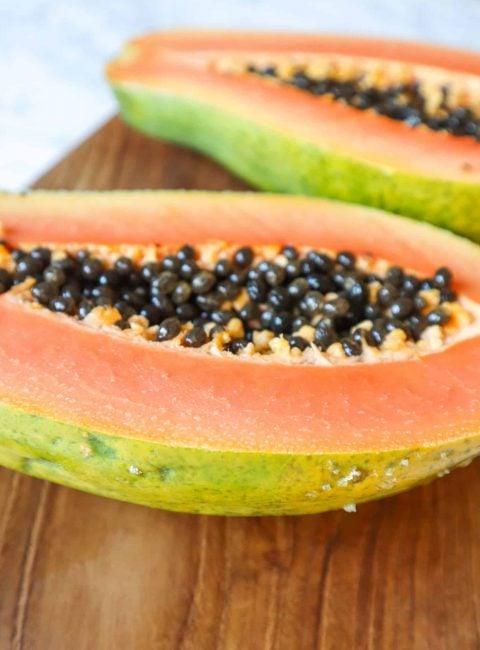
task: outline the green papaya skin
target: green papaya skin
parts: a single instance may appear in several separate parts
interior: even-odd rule
[[[3,405],[0,409],[0,465],[29,475],[102,496],[167,510],[208,514],[235,515],[288,515],[314,513],[341,508],[351,511],[361,502],[398,493],[437,476],[442,476],[455,466],[467,463],[480,452],[480,434],[438,445],[408,449],[374,450],[370,452],[301,454],[240,452],[170,446],[147,440],[116,436],[67,424]]]
[[[443,227],[480,242],[480,185],[476,184],[418,175],[352,157],[291,136],[215,105],[205,103],[195,98],[172,93],[132,82],[112,83],[112,88],[119,102],[121,113],[127,123],[146,134],[192,147],[216,160],[239,176],[258,188],[269,191],[308,195],[318,195],[381,208]]]

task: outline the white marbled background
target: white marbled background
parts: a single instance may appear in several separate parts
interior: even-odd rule
[[[130,37],[150,30],[183,26],[242,27],[342,32],[392,36],[436,42],[480,50],[480,0],[299,0],[295,2],[284,0],[134,0],[0,0],[0,88],[0,188],[20,190],[115,111],[115,106],[102,75],[103,63],[118,51],[122,42]]]

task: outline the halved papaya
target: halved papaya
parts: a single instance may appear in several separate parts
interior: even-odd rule
[[[428,221],[480,241],[480,55],[434,46],[370,39],[281,33],[203,32],[167,32],[151,34],[128,42],[120,56],[107,66],[107,77],[117,97],[124,120],[144,132],[191,146],[213,157],[257,187],[271,191],[317,195],[370,205]]]
[[[252,515],[311,513],[336,508],[354,509],[359,502],[399,492],[471,460],[480,450],[480,249],[474,244],[434,227],[366,208],[310,198],[247,194],[148,191],[100,193],[35,193],[0,196],[0,332],[0,463],[7,467],[82,490],[150,506],[193,512]]]

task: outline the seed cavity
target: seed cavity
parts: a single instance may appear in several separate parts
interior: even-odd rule
[[[211,62],[213,69],[226,74],[245,74],[262,78],[269,83],[288,85],[313,96],[326,98],[349,106],[359,111],[370,111],[404,123],[411,127],[423,126],[433,131],[442,131],[455,136],[464,136],[480,141],[480,115],[478,100],[480,96],[480,82],[472,75],[457,75],[455,79],[448,79],[448,72],[437,69],[398,63],[379,59],[351,58],[338,55],[329,57],[318,55],[302,58],[301,54],[292,54],[290,58],[274,56],[269,60],[264,56],[255,61],[246,61],[223,59]]]
[[[211,354],[261,358],[273,357],[279,362],[327,365],[341,363],[371,362],[416,357],[441,349],[462,332],[467,332],[480,316],[474,310],[475,303],[457,295],[454,278],[450,269],[442,265],[427,277],[368,255],[345,250],[337,252],[292,245],[235,246],[221,242],[207,242],[198,245],[106,246],[45,245],[12,247],[4,240],[0,245],[0,293],[11,293],[34,308],[42,308],[82,321],[88,326],[106,329],[123,336],[140,337],[153,343],[203,350]]]

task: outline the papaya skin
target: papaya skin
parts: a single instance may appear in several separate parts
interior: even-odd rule
[[[309,141],[288,135],[273,127],[258,123],[230,110],[184,95],[130,81],[120,82],[111,81],[112,88],[118,100],[123,118],[132,126],[146,134],[192,147],[216,160],[239,176],[258,188],[274,192],[323,196],[377,207],[429,222],[480,242],[480,184],[419,175],[377,162],[369,162]]]
[[[315,513],[342,508],[353,510],[355,505],[372,499],[396,494],[447,472],[455,466],[465,464],[480,453],[480,434],[463,437],[438,445],[366,452],[300,454],[237,452],[172,446],[142,439],[125,438],[87,429],[38,416],[17,408],[1,405],[0,410],[0,464],[10,469],[66,486],[102,496],[167,510],[206,514],[229,515],[291,515]]]

